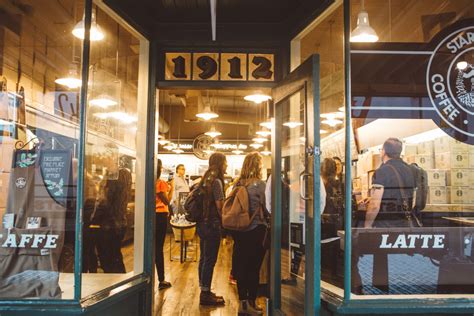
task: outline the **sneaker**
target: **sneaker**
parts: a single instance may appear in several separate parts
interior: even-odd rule
[[[237,280],[231,275],[229,275],[229,283],[233,285],[236,285],[237,284]]]
[[[159,285],[158,289],[161,290],[169,288],[172,286],[170,282],[165,281],[161,281],[160,283],[159,281]]]
[[[209,291],[210,292],[201,292],[200,297],[200,305],[213,306],[221,306],[225,305],[225,302],[223,298]]]

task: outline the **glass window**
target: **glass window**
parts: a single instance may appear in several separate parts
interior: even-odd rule
[[[326,191],[326,200],[322,203],[324,207],[321,214],[321,268],[322,288],[342,293],[340,289],[343,287],[344,273],[344,256],[341,238],[344,227],[344,199],[345,195],[344,182],[345,173],[344,168],[345,159],[344,148],[345,144],[344,137],[344,73],[343,50],[343,9],[341,4],[330,8],[326,16],[315,23],[314,27],[300,38],[300,50],[301,62],[313,54],[320,54],[320,111],[321,115],[320,126],[321,148],[321,179]]]
[[[394,295],[474,294],[473,213],[474,197],[471,183],[474,179],[474,145],[471,120],[474,92],[474,69],[474,5],[473,1],[419,0],[398,0],[386,1],[368,0],[364,1],[351,1],[351,22],[352,40],[363,38],[364,43],[351,42],[351,115],[355,138],[352,145],[358,149],[358,154],[353,156],[352,193],[355,201],[352,240],[353,267],[352,292],[359,297],[369,297],[375,295]],[[378,38],[376,44],[366,42]]]
[[[143,266],[144,228],[145,146],[148,70],[148,42],[129,28],[112,17],[105,8],[93,7],[91,37],[91,55],[90,59],[87,108],[88,112],[85,166],[84,227],[82,293],[83,297],[142,272]]]
[[[71,34],[75,21],[81,19],[84,8],[82,2],[70,1],[55,2],[51,1],[29,2],[5,2],[0,3],[1,18],[0,27],[0,233],[0,299],[72,299],[74,290],[74,235],[75,225],[78,130],[80,74],[81,64],[81,42]]]

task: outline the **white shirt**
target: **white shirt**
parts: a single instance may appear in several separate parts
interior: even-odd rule
[[[176,176],[174,179],[174,189],[172,201],[172,204],[177,207],[178,205],[179,197],[179,193],[182,192],[188,192],[190,191],[189,186],[184,177]]]

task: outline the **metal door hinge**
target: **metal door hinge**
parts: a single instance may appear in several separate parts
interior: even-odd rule
[[[320,148],[316,146],[315,147],[311,146],[308,146],[306,149],[306,154],[310,156],[318,156],[318,158],[321,154]]]

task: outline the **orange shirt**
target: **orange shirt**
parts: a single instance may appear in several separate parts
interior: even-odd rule
[[[164,204],[158,196],[159,191],[160,192],[164,192],[165,196],[167,194],[168,190],[169,190],[168,185],[165,181],[157,179],[155,186],[156,198],[155,197],[156,203],[156,207],[155,211],[158,213],[168,213],[168,206]]]

